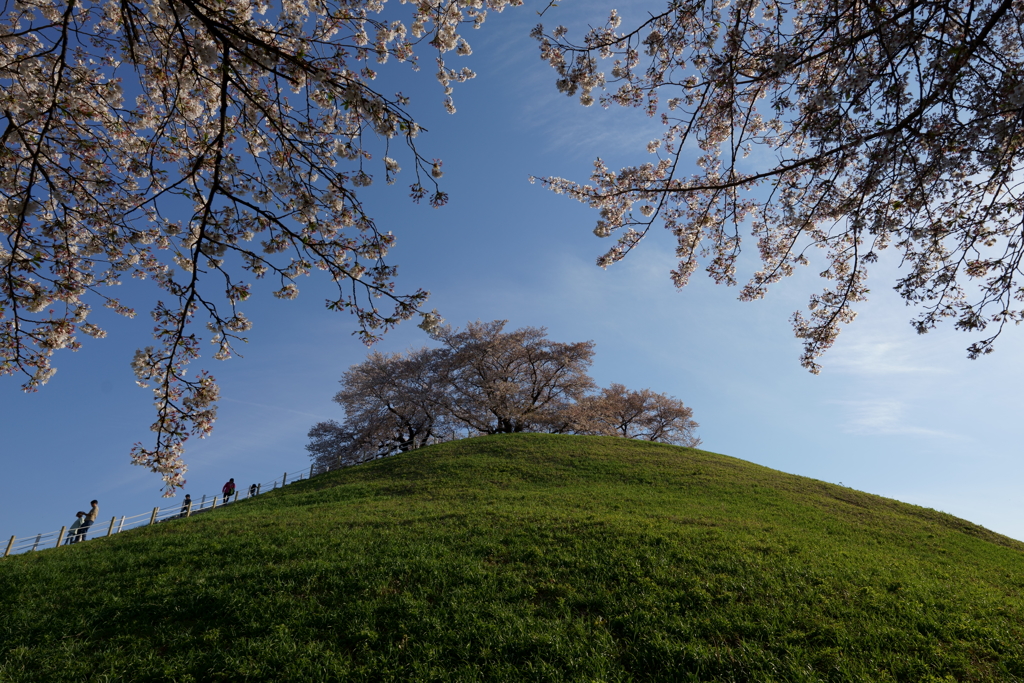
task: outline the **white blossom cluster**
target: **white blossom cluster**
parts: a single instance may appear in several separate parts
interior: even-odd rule
[[[0,17],[0,309],[0,374],[25,374],[25,390],[35,390],[53,375],[52,353],[80,347],[79,333],[102,338],[104,331],[86,320],[91,306],[101,305],[129,318],[136,312],[109,292],[126,277],[152,280],[166,292],[167,302],[153,308],[157,345],[138,352],[131,363],[139,382],[152,388],[156,399],[155,446],[134,448],[133,459],[162,475],[168,496],[184,483],[183,445],[190,435],[208,435],[216,415],[217,386],[210,374],[187,377],[186,364],[199,356],[200,342],[191,325],[205,321],[217,359],[226,359],[251,325],[237,307],[250,296],[251,279],[275,278],[275,296],[289,300],[299,295],[295,279],[320,270],[338,284],[338,294],[328,307],[353,312],[366,343],[418,311],[428,293],[397,294],[394,289],[395,268],[384,261],[396,237],[377,228],[356,193],[380,172],[393,184],[405,165],[412,199],[442,206],[448,197],[437,185],[442,161],[422,158],[414,143],[421,129],[406,110],[408,97],[388,97],[373,87],[376,65],[392,60],[417,68],[416,47],[429,49],[440,66],[437,76],[451,110],[451,84],[472,78],[472,71],[447,67],[445,55],[471,53],[461,29],[480,26],[489,10],[500,11],[520,0],[425,0],[406,4],[411,22],[384,19],[385,0],[217,0],[17,0]],[[390,312],[376,303],[380,297],[390,300]]]
[[[803,366],[817,373],[817,358],[834,343],[841,325],[854,319],[853,305],[867,297],[867,267],[893,246],[906,269],[895,289],[923,311],[912,323],[922,333],[948,317],[963,331],[995,330],[967,349],[971,358],[989,352],[1003,325],[1024,320],[1024,192],[1020,172],[1024,164],[1024,5],[1018,0],[888,0],[866,4],[844,0],[672,0],[666,8],[625,29],[617,12],[572,44],[564,27],[534,29],[541,57],[557,71],[557,88],[589,106],[598,90],[601,104],[640,108],[665,124],[663,138],[646,146],[656,161],[611,172],[598,158],[589,185],[552,177],[539,179],[551,190],[569,195],[600,211],[594,233],[603,238],[618,233],[618,242],[597,261],[603,268],[626,256],[659,218],[676,239],[679,262],[670,277],[681,288],[700,265],[717,281],[734,285],[742,231],[752,233],[762,265],[741,290],[742,300],[760,299],[768,287],[807,263],[812,246],[824,250],[826,290],[811,297],[808,315],[798,312],[791,319],[797,336],[804,340]]]
[[[587,372],[594,355],[594,342],[558,343],[547,338],[546,329],[529,327],[505,332],[506,320],[469,323],[464,331],[441,324],[434,311],[424,319],[425,327],[442,347],[414,349],[400,354],[371,353],[364,362],[351,366],[341,379],[342,388],[333,400],[345,410],[344,424],[331,420],[312,426],[308,449],[319,471],[352,465],[435,443],[482,434],[538,432],[617,436],[697,447],[700,443],[692,411],[676,398],[645,389],[635,392],[618,383],[599,390]]]

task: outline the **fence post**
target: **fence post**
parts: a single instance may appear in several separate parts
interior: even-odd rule
[[[235,491],[233,502],[237,502],[238,501],[238,497],[240,492],[236,490],[236,493]]]
[[[126,518],[126,516],[122,516],[122,517],[118,526],[118,533],[120,533],[123,527],[123,524]]]
[[[32,551],[33,551],[37,550],[41,537],[42,533],[38,534],[32,547]]]
[[[16,538],[13,534],[8,543],[5,551],[3,557],[7,557],[9,555]]]
[[[112,534],[116,519],[115,515],[111,520],[108,530],[107,536],[113,535]]]
[[[60,547],[64,538],[65,533],[66,529],[66,526],[62,526],[57,538],[57,541],[55,547]]]
[[[191,499],[188,501],[185,518],[190,517],[192,510],[192,503]]]
[[[211,509],[216,509],[217,505],[218,496],[215,495],[212,501],[212,504]]]
[[[310,471],[308,477],[308,478],[312,478],[313,476],[314,468],[314,464],[311,464]]]
[[[160,507],[154,507],[151,517],[150,521],[150,525],[153,525],[155,523],[159,508]]]
[[[282,487],[286,485],[287,481],[287,472],[285,472],[283,476],[282,483]]]
[[[256,495],[260,495],[261,491],[261,487],[262,485],[260,482],[257,486]]]
[[[200,512],[203,508],[205,503],[206,494],[204,494],[201,500],[199,511],[200,509]]]

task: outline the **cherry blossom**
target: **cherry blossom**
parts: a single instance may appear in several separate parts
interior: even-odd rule
[[[358,334],[367,343],[420,311],[428,292],[396,293],[396,268],[385,261],[396,236],[378,227],[356,193],[382,175],[389,184],[408,177],[412,199],[442,207],[448,196],[437,184],[442,161],[423,158],[415,144],[421,129],[407,109],[409,98],[377,88],[375,66],[391,61],[419,69],[417,51],[425,51],[436,64],[444,106],[453,111],[452,86],[475,75],[447,64],[448,53],[469,54],[462,28],[480,26],[489,12],[520,4],[522,0],[428,0],[404,3],[385,16],[385,0],[284,0],[277,5],[258,0],[20,0],[7,6],[0,22],[0,316],[0,373],[25,376],[24,389],[34,391],[54,375],[53,352],[79,348],[78,334],[101,338],[106,333],[87,317],[99,305],[131,319],[137,312],[111,292],[127,278],[154,281],[164,294],[151,311],[155,344],[137,352],[131,364],[140,384],[153,389],[157,414],[152,445],[135,445],[132,460],[162,475],[167,496],[184,484],[183,449],[188,436],[209,434],[216,416],[217,384],[207,371],[189,377],[187,364],[199,357],[204,328],[219,360],[227,359],[252,325],[240,308],[249,299],[253,280],[272,280],[275,296],[291,300],[300,294],[295,280],[322,270],[338,287],[327,307],[355,314]],[[438,322],[434,313],[423,315],[428,328]]]
[[[341,389],[332,400],[344,409],[345,421],[327,420],[311,427],[307,449],[319,471],[349,466],[433,444],[478,435],[529,432],[615,436],[697,447],[700,443],[690,409],[678,399],[649,390],[631,391],[619,383],[598,391],[587,371],[594,356],[594,342],[559,343],[548,339],[546,328],[527,327],[505,332],[506,320],[469,323],[463,331],[444,324],[431,311],[432,337],[442,345],[438,348],[421,348],[398,354],[371,353],[364,362],[351,366],[340,379]]]
[[[573,43],[565,26],[534,29],[541,56],[557,73],[556,88],[584,104],[637,108],[664,124],[663,136],[646,147],[651,160],[614,171],[598,158],[588,184],[549,176],[539,181],[598,210],[594,234],[619,239],[597,262],[605,268],[626,256],[658,221],[675,237],[678,265],[669,275],[678,288],[701,266],[717,282],[733,285],[745,231],[752,235],[761,264],[741,288],[740,299],[754,301],[798,266],[820,262],[826,290],[811,296],[807,313],[795,312],[791,323],[804,344],[802,365],[818,373],[817,358],[833,344],[842,325],[855,319],[854,305],[866,299],[868,267],[890,249],[903,269],[895,291],[922,311],[911,323],[922,334],[949,317],[958,329],[986,335],[968,347],[970,358],[989,353],[1003,326],[1023,319],[1024,200],[1019,172],[1024,161],[1024,5],[1018,0],[884,1],[756,0],[675,0],[626,29],[617,11]]]

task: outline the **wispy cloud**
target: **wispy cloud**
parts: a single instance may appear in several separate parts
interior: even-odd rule
[[[613,162],[638,164],[657,160],[646,152],[646,143],[659,138],[665,129],[658,120],[647,117],[643,112],[614,106],[607,109],[597,106],[586,108],[579,104],[578,99],[561,94],[549,83],[544,82],[546,74],[532,74],[520,83],[521,97],[519,107],[522,114],[518,124],[533,137],[543,140],[546,147],[556,150],[560,153],[591,160],[595,157],[611,158]]]
[[[557,73],[539,57],[538,43],[528,36],[534,21],[522,22],[519,30],[511,32],[514,38],[509,44],[507,33],[502,33],[500,45],[497,38],[489,37],[479,42],[485,46],[493,42],[501,56],[475,66],[483,78],[499,80],[514,94],[515,126],[548,148],[573,158],[581,157],[589,161],[599,155],[605,158],[614,157],[614,163],[644,163],[652,160],[645,150],[647,142],[660,137],[665,130],[657,118],[648,117],[643,110],[613,106],[606,109],[596,105],[588,108],[580,104],[578,94],[570,97],[556,89]],[[577,27],[581,36],[588,24],[602,22],[607,15],[602,11]]]
[[[829,353],[828,362],[830,370],[863,375],[924,374],[936,374],[950,372],[947,368],[928,362],[928,358],[922,358],[920,344],[916,345],[909,342],[886,340],[876,337],[858,342],[837,344],[836,348]]]
[[[221,401],[229,403],[233,403],[253,407],[260,408],[278,413],[288,413],[318,420],[326,420],[331,418],[319,414],[295,410],[281,406],[274,406],[231,398],[229,397],[222,397]]]
[[[962,438],[959,434],[918,426],[907,416],[906,403],[896,399],[869,399],[865,400],[837,401],[836,403],[846,406],[848,410],[843,432],[862,435],[897,435],[951,438]]]

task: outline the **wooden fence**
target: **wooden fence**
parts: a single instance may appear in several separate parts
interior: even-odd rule
[[[228,501],[221,495],[203,495],[199,502],[192,500],[162,508],[158,506],[149,511],[130,516],[113,516],[108,523],[97,520],[87,528],[70,529],[66,524],[57,531],[44,532],[22,537],[11,535],[3,554],[4,559],[10,555],[58,547],[109,536],[143,526],[147,526],[210,511],[218,507],[261,494],[264,488],[270,490],[314,476],[314,464],[307,471],[303,469],[292,473],[285,472],[280,479],[256,484],[243,490],[237,489]]]

